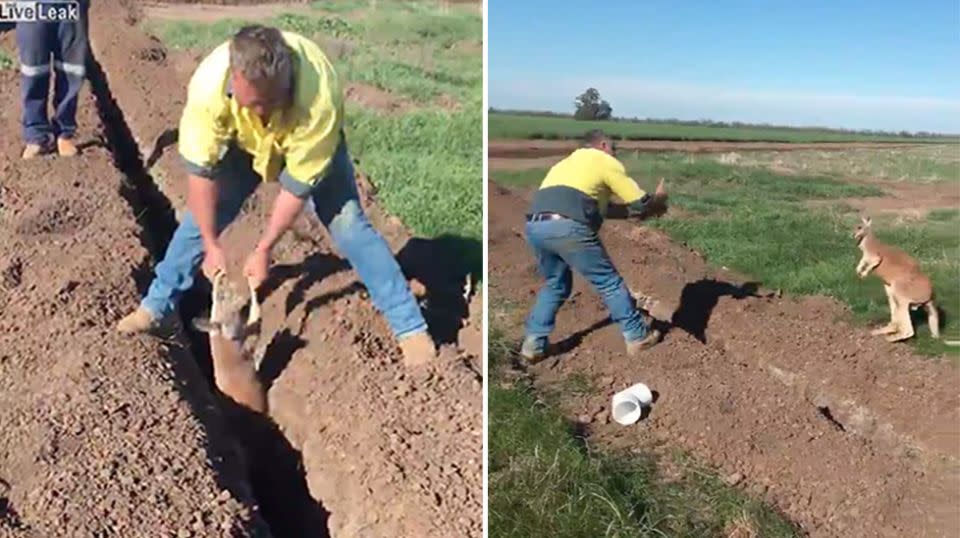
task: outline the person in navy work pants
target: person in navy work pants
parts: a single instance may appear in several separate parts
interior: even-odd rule
[[[80,1],[79,19],[54,21],[18,22],[16,26],[16,39],[19,52],[21,80],[22,118],[22,133],[25,143],[22,157],[27,160],[55,150],[62,156],[74,156],[78,152],[74,139],[77,128],[76,116],[79,93],[86,75],[85,66],[88,54],[87,19],[88,1]],[[47,106],[52,71],[54,80],[53,97],[53,121],[48,120]]]

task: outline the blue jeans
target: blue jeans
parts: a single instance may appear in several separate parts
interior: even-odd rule
[[[526,226],[526,237],[536,256],[540,274],[546,281],[538,293],[534,306],[526,321],[526,337],[544,341],[554,329],[557,311],[571,294],[573,278],[571,268],[583,276],[601,296],[609,311],[611,319],[618,324],[626,342],[637,341],[647,336],[648,328],[637,308],[634,300],[608,255],[596,232],[586,225],[573,220],[562,219],[530,222]]]
[[[395,336],[399,339],[427,330],[427,324],[398,264],[384,239],[371,225],[360,206],[353,165],[345,143],[341,143],[326,177],[322,178],[310,196],[308,205],[330,233],[337,248],[356,271],[369,292],[374,304],[387,320]],[[181,295],[192,287],[204,256],[200,232],[191,214],[186,212],[169,245],[163,259],[155,268],[155,277],[141,305],[159,319],[172,313]],[[214,180],[219,183],[216,219],[218,233],[222,232],[238,215],[244,202],[258,187],[261,177],[251,169],[251,155],[234,146],[227,151],[214,173]]]
[[[53,141],[53,137],[72,138],[77,128],[76,117],[79,92],[85,78],[85,67],[88,50],[86,1],[80,3],[81,20],[57,22],[18,22],[16,28],[16,36],[20,62],[23,136],[26,142],[44,145]],[[53,126],[49,123],[47,109],[51,71],[51,55],[55,74],[53,104],[55,112]]]

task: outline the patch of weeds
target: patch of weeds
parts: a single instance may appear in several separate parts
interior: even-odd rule
[[[211,23],[188,21],[149,21],[144,25],[147,31],[158,36],[168,47],[181,50],[194,49],[209,50],[227,41],[241,28],[251,22],[239,20],[226,19]],[[337,17],[309,16],[300,14],[284,13],[264,22],[284,30],[296,32],[311,38],[319,36],[326,37],[347,37],[356,35],[359,31],[351,24]]]
[[[319,0],[311,3],[311,8],[331,13],[346,13],[358,10],[366,7],[370,5],[370,0]]]
[[[656,458],[648,455],[607,453],[589,448],[578,435],[575,427],[539,396],[529,381],[521,379],[504,382],[502,376],[509,352],[503,332],[495,329],[490,338],[490,368],[493,379],[489,391],[489,535],[496,538],[541,536],[591,538],[599,536],[662,537],[723,536],[725,531],[737,525],[747,525],[761,536],[776,538],[798,536],[800,531],[771,509],[726,485],[712,473],[691,463],[684,467],[683,479],[668,482],[659,475]]]
[[[460,41],[469,41],[480,42],[482,35],[482,20],[477,14],[458,11],[439,12],[435,7],[406,12],[393,10],[382,12],[374,11],[367,18],[367,35],[370,42],[392,45],[412,45],[429,43],[443,49],[449,48]]]
[[[927,219],[931,221],[936,221],[943,222],[957,220],[960,218],[960,209],[950,208],[941,208],[939,209],[935,209],[929,212]]]
[[[248,22],[230,19],[225,19],[212,23],[201,23],[189,21],[150,21],[145,24],[145,31],[158,36],[163,43],[170,48],[182,50],[193,49],[200,49],[209,50],[225,42]]]
[[[308,16],[300,14],[286,13],[273,18],[272,24],[284,30],[294,32],[310,38],[323,37],[334,37],[339,38],[352,37],[359,34],[359,30],[345,20],[335,17]]]
[[[564,393],[574,395],[587,395],[592,394],[597,391],[592,379],[581,373],[574,373],[564,379],[563,385]]]
[[[0,70],[12,70],[15,66],[15,62],[13,58],[6,50],[0,49]]]
[[[479,108],[454,114],[436,110],[415,110],[400,116],[384,116],[351,105],[348,114],[348,138],[362,169],[378,187],[378,198],[386,208],[419,234],[430,237],[446,234],[477,239],[482,238],[482,125]],[[481,251],[468,255],[481,256]]]

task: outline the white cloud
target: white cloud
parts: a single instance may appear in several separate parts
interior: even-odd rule
[[[596,87],[613,106],[616,116],[693,119],[705,118],[726,121],[765,122],[783,124],[895,130],[921,130],[960,133],[960,100],[924,97],[843,95],[715,87],[622,77],[599,77],[592,79],[524,80],[520,79],[490,81],[490,102],[493,107],[541,109],[571,111],[574,97],[590,86]]]

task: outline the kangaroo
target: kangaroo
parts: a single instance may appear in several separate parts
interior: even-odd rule
[[[904,251],[881,242],[874,235],[870,218],[862,218],[860,223],[855,229],[853,235],[863,253],[856,269],[859,278],[866,278],[872,271],[883,281],[891,313],[891,322],[885,326],[872,331],[872,335],[886,335],[889,342],[903,341],[914,336],[915,332],[908,309],[923,306],[927,312],[930,329],[934,338],[940,338],[938,309],[934,303],[934,293],[931,281],[922,271],[918,262]]]
[[[248,318],[245,323],[241,315],[244,299],[229,282],[224,282],[225,273],[221,272],[214,277],[212,305],[209,319],[197,318],[193,320],[193,325],[196,329],[209,334],[215,384],[222,393],[244,407],[259,413],[267,413],[266,393],[258,377],[252,357],[244,350],[243,343],[251,327],[260,320],[260,311],[255,288],[249,283],[250,303]]]

